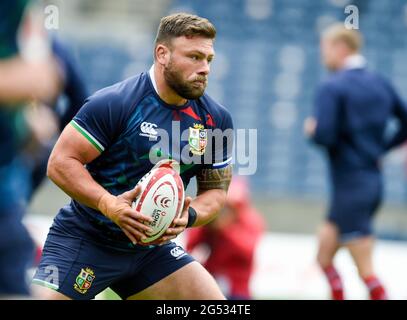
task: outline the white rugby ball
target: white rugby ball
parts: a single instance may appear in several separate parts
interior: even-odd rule
[[[133,203],[132,207],[143,214],[153,218],[152,223],[146,223],[154,230],[150,233],[146,233],[147,238],[141,242],[145,243],[149,243],[159,238],[167,229],[171,224],[173,220],[181,214],[184,202],[184,185],[179,173],[179,164],[173,160],[162,160],[138,182],[141,186],[141,191],[138,197]]]

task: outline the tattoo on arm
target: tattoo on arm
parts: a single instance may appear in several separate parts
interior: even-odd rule
[[[227,191],[232,177],[232,165],[219,169],[203,169],[197,176],[198,194],[206,190],[215,189],[221,189]]]

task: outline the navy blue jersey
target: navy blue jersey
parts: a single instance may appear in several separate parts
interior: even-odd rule
[[[374,73],[362,68],[342,70],[331,75],[317,90],[315,108],[315,117],[317,121],[317,126],[314,138],[315,142],[327,148],[332,170],[341,172],[353,169],[370,169],[377,168],[380,157],[389,149],[403,142],[407,137],[406,131],[407,127],[407,111],[406,107],[388,82]],[[400,129],[389,141],[385,134],[388,121],[394,117],[398,118],[400,122]]]
[[[204,168],[222,168],[231,163],[233,128],[231,116],[225,108],[206,95],[198,99],[188,101],[184,106],[173,106],[162,101],[154,88],[151,71],[128,79],[99,91],[87,99],[85,103],[73,120],[71,124],[101,152],[100,156],[85,166],[92,177],[113,195],[118,195],[133,188],[144,174],[148,172],[159,159],[170,158],[177,160],[181,166],[181,176],[186,188],[191,178]],[[77,214],[84,215],[96,224],[116,233],[123,234],[120,228],[98,211],[73,200],[70,205]]]

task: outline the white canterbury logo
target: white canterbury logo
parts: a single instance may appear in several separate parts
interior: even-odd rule
[[[187,254],[181,247],[176,247],[174,248],[170,251],[171,255],[177,259],[177,260],[181,258]]]
[[[151,139],[157,140],[157,136],[158,132],[154,129],[158,127],[157,126],[156,124],[147,122],[143,122],[140,127],[141,132],[140,135],[141,136],[149,137]]]

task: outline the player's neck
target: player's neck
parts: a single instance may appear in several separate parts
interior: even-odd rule
[[[156,66],[154,66],[154,77],[157,93],[162,100],[168,104],[178,106],[183,106],[187,101],[188,100],[178,95],[172,88],[168,86],[164,78],[163,72]]]

